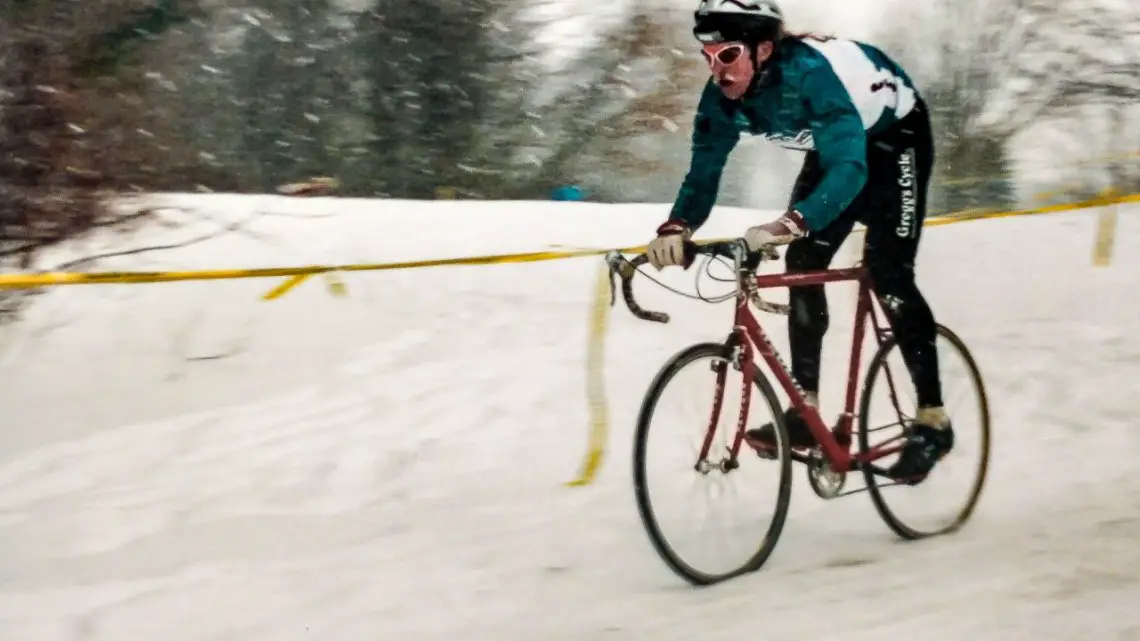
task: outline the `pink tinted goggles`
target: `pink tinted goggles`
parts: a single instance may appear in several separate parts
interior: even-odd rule
[[[717,44],[706,44],[702,46],[702,55],[709,66],[714,69],[721,66],[728,66],[733,64],[748,52],[743,44],[737,43],[719,43]]]

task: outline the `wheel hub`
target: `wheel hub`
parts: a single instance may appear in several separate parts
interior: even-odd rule
[[[725,474],[739,467],[739,462],[729,457],[715,462],[711,462],[707,459],[702,459],[698,461],[694,468],[700,475],[707,475],[714,471],[718,471]]]

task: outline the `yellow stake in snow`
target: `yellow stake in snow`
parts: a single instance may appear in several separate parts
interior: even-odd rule
[[[604,376],[604,354],[609,312],[609,266],[602,262],[599,268],[595,286],[594,299],[591,313],[588,343],[586,381],[590,421],[587,452],[578,478],[568,483],[568,487],[579,487],[591,484],[596,477],[604,457],[605,447],[608,436],[608,412]]]

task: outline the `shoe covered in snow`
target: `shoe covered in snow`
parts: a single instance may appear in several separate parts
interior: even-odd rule
[[[954,448],[954,432],[950,421],[940,409],[930,411],[920,410],[919,415],[911,426],[911,433],[900,452],[899,459],[887,470],[890,476],[902,483],[912,485],[920,483],[927,477],[939,461]]]

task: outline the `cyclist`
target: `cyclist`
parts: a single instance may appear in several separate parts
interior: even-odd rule
[[[942,404],[933,314],[915,283],[914,263],[925,215],[927,189],[933,165],[933,143],[928,109],[904,70],[877,48],[856,41],[787,32],[780,7],[771,0],[703,0],[695,13],[694,32],[711,73],[695,113],[690,166],[667,221],[660,225],[646,251],[656,269],[672,265],[687,267],[682,244],[707,220],[717,196],[722,171],[742,132],[757,135],[782,146],[807,152],[786,213],[773,221],[750,228],[743,235],[751,250],[787,244],[786,267],[791,272],[826,268],[857,221],[866,225],[865,261],[917,390],[918,408],[911,433],[890,473],[901,481],[919,483],[953,446],[953,429]],[[792,373],[812,406],[818,408],[820,357],[829,320],[824,285],[791,287],[789,329]],[[784,414],[792,447],[814,447],[815,441],[799,413],[790,406]],[[770,423],[748,432],[749,440],[762,447],[774,445],[775,430]]]

